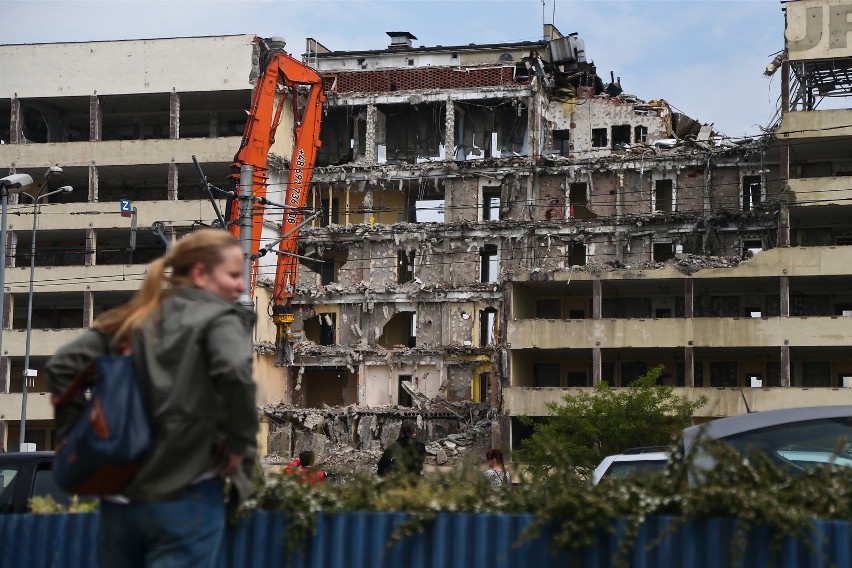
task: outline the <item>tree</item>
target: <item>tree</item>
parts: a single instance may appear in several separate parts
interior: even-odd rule
[[[547,403],[551,416],[535,423],[528,417],[521,418],[524,422],[534,426],[533,432],[514,453],[513,460],[535,467],[549,467],[571,465],[582,473],[590,473],[606,455],[618,454],[632,447],[669,445],[682,429],[691,425],[693,412],[708,402],[705,396],[691,402],[676,395],[673,387],[656,385],[664,367],[658,366],[629,384],[627,388],[615,390],[603,381],[589,392],[582,392],[576,395],[565,395],[561,403]]]

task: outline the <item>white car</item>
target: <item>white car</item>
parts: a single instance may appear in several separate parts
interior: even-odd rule
[[[624,453],[605,457],[592,473],[592,484],[597,485],[603,478],[625,478],[661,470],[670,458],[670,452],[656,447],[654,448],[636,448],[625,451]]]

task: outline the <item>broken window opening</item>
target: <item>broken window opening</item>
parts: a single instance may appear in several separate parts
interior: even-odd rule
[[[634,143],[646,143],[648,136],[648,127],[640,125],[634,128]]]
[[[474,388],[472,388],[472,398],[475,402],[482,403],[490,401],[490,373],[484,372],[483,373],[479,373],[474,382]]]
[[[480,252],[480,283],[496,282],[499,275],[499,260],[497,256],[498,249],[496,245],[485,245]]]
[[[673,185],[673,180],[669,179],[655,180],[654,209],[655,211],[666,212],[670,212],[674,209],[672,207]]]
[[[761,183],[760,176],[743,176],[743,188],[742,211],[750,211],[756,208],[761,202]]]
[[[322,199],[321,202],[322,213],[320,222],[320,226],[325,227],[331,224],[339,224],[340,199],[331,199],[331,206],[328,199]]]
[[[710,362],[710,387],[738,387],[737,372],[737,364],[734,362]],[[696,385],[700,384],[696,381]]]
[[[303,328],[304,334],[306,339],[323,346],[328,346],[335,345],[336,341],[336,314],[332,313],[320,313],[313,317],[308,318],[304,321]]]
[[[419,200],[415,202],[414,218],[412,222],[436,222],[443,223],[445,216],[445,202],[442,198],[441,200]]]
[[[553,142],[553,149],[558,152],[559,155],[566,157],[570,156],[571,143],[570,142],[570,130],[555,130],[552,132]]]
[[[320,269],[321,285],[328,285],[337,281],[336,261],[331,258],[325,258],[320,260]]]
[[[587,183],[571,183],[569,187],[569,217],[580,219],[589,219],[593,217],[588,207],[587,190]]]
[[[398,278],[397,283],[402,284],[413,281],[415,277],[416,267],[416,251],[398,251]]]
[[[500,206],[501,208],[500,195],[500,188],[483,188],[482,193],[483,197],[482,208],[482,220],[485,221],[499,220],[501,217]]]
[[[608,146],[607,133],[607,128],[597,128],[592,130],[592,147],[602,148]]]
[[[664,262],[674,258],[674,245],[670,242],[653,243],[653,262]]]
[[[836,303],[834,309],[834,315],[844,317],[852,317],[852,304],[848,303]]]
[[[611,127],[612,143],[612,149],[623,148],[630,145],[631,131],[630,125],[618,125]]]
[[[755,255],[763,250],[763,244],[761,240],[757,239],[751,239],[747,240],[742,240],[742,253],[744,257],[754,256]]]
[[[561,319],[561,299],[538,299],[536,302],[536,319]]]
[[[413,375],[398,375],[397,405],[404,407],[413,407],[413,401],[410,393],[404,389],[402,383],[404,382],[413,383]]]
[[[394,314],[384,327],[378,340],[378,344],[383,347],[390,349],[396,347],[416,347],[416,314],[413,312],[399,312]]]
[[[586,266],[586,245],[582,243],[572,242],[570,245],[570,249],[568,261],[569,261],[569,266]]]
[[[480,311],[480,346],[485,347],[490,346],[495,344],[495,328],[496,324],[497,310],[493,308],[488,308]]]

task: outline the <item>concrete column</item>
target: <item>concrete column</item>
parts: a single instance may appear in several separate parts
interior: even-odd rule
[[[445,104],[445,134],[444,139],[445,155],[444,157],[445,161],[453,161],[455,158],[455,139],[456,135],[455,130],[455,105],[452,99],[449,96]]]
[[[98,170],[96,165],[93,161],[89,166],[88,187],[88,200],[91,202],[98,202],[98,180],[99,182]]]
[[[789,346],[786,339],[785,344],[781,347],[780,362],[781,379],[780,380],[782,388],[791,386],[791,368]]]
[[[168,193],[167,200],[177,201],[178,197],[178,170],[173,157],[168,169]]]
[[[357,380],[358,381],[357,386],[357,404],[360,406],[366,406],[366,389],[367,367],[365,363],[361,363],[359,366],[359,370]]]
[[[375,105],[368,105],[367,110],[366,129],[365,142],[366,146],[365,151],[365,161],[368,163],[375,163],[377,159],[376,136],[377,109]]]
[[[779,215],[778,240],[778,245],[785,247],[790,246],[791,242],[790,217],[789,209],[786,205],[781,208]]]
[[[21,142],[22,124],[23,124],[21,106],[20,101],[15,93],[15,95],[11,100],[10,125],[10,144],[18,144]]]
[[[789,106],[790,102],[789,97],[790,90],[789,85],[790,81],[790,65],[789,61],[785,59],[782,63],[781,68],[781,113],[782,119],[790,110]],[[781,179],[786,185],[789,178],[790,163],[789,154],[789,140],[785,137],[781,137],[779,141],[780,143],[780,169],[779,174]],[[789,191],[789,186],[784,188]]]
[[[780,277],[780,317],[789,317],[790,313],[790,304],[789,281],[789,277],[785,275]]]
[[[364,208],[364,218],[363,222],[367,224],[372,224],[374,220],[373,201],[374,197],[372,188],[368,185],[364,190],[363,204]]]
[[[96,263],[96,249],[97,245],[96,236],[94,229],[88,228],[85,233],[85,244],[86,250],[84,258],[84,266],[94,266]]]
[[[694,318],[694,307],[693,280],[689,278],[684,280],[684,318]]]
[[[695,387],[694,358],[694,349],[691,345],[684,348],[684,367],[685,377],[684,381],[685,387]],[[702,386],[701,384],[696,386]]]
[[[593,285],[592,312],[593,319],[601,319],[602,315],[602,283],[598,278],[592,281]]]
[[[602,377],[602,355],[601,348],[597,346],[592,348],[592,382],[593,386],[600,384]]]
[[[93,309],[93,293],[88,289],[83,292],[83,318],[82,327],[90,327],[94,318]]]
[[[169,117],[169,139],[180,139],[180,98],[174,89],[170,94]]]
[[[96,94],[92,94],[89,99],[90,138],[89,140],[93,142],[100,141],[102,140],[102,111],[99,98]]]
[[[509,416],[502,415],[498,417],[497,422],[498,432],[492,432],[492,442],[495,447],[499,447],[504,449],[504,452],[508,450],[511,446],[511,417]]]

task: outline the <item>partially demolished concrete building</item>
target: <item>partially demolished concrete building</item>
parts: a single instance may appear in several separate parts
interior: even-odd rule
[[[305,59],[324,76],[329,97],[322,135],[323,144],[313,179],[312,204],[324,212],[323,221],[304,232],[303,254],[318,260],[302,262],[296,327],[303,333],[286,391],[296,406],[412,404],[417,396],[489,402],[500,411],[494,441],[508,447],[525,435],[517,415],[546,416],[546,403],[603,381],[622,387],[654,366],[664,366],[662,381],[691,399],[705,393],[711,403],[700,412],[709,417],[755,410],[850,400],[852,353],[845,347],[852,296],[844,291],[843,232],[790,226],[788,176],[772,134],[736,141],[677,111],[662,99],[645,101],[624,92],[618,78],[599,75],[576,35],[564,36],[547,25],[544,41],[489,45],[415,47],[409,32],[390,32],[391,45],[379,51],[333,52],[309,38]]]

